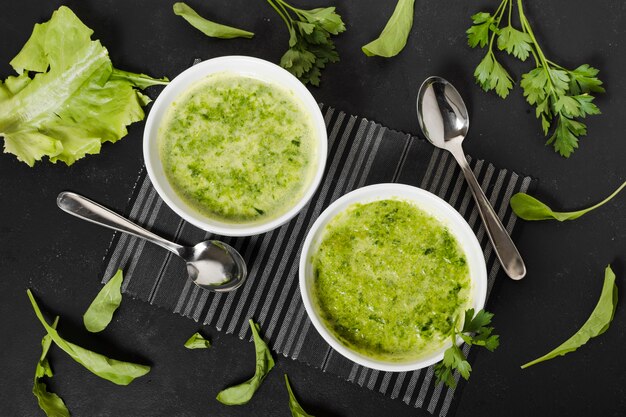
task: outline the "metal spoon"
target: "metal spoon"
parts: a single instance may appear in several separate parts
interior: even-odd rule
[[[434,146],[449,151],[454,157],[460,166],[475,200],[481,217],[496,254],[508,276],[515,280],[522,279],[526,273],[526,268],[519,252],[499,219],[480,186],[469,165],[462,148],[462,142],[466,136],[469,128],[469,118],[466,106],[457,90],[447,81],[440,77],[433,76],[426,79],[420,88],[417,100],[417,115],[420,126],[425,136]]]
[[[241,256],[234,248],[220,241],[210,240],[199,243],[192,247],[186,247],[164,239],[100,205],[80,195],[70,192],[61,192],[57,198],[57,205],[66,212],[87,221],[141,238],[158,245],[170,251],[185,260],[189,277],[198,287],[218,292],[226,292],[234,290],[243,284],[247,275],[247,270],[245,262]]]

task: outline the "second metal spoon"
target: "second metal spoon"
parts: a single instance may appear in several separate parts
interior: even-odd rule
[[[417,113],[420,126],[425,136],[434,146],[449,151],[454,157],[460,166],[475,200],[478,210],[496,254],[508,276],[517,281],[526,275],[526,269],[520,254],[480,186],[468,163],[462,148],[462,143],[467,134],[469,127],[469,118],[466,106],[457,90],[447,81],[440,77],[428,77],[420,88],[417,100]]]
[[[61,192],[57,198],[57,205],[66,212],[87,221],[141,238],[165,248],[185,260],[189,277],[197,285],[202,288],[218,292],[225,292],[234,290],[244,283],[247,273],[246,265],[240,254],[232,247],[222,242],[214,240],[208,240],[191,247],[183,246],[165,239],[137,225],[116,213],[80,195],[70,192]]]

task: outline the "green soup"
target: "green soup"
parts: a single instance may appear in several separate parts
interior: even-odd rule
[[[346,346],[371,358],[399,362],[417,359],[441,348],[450,334],[456,318],[470,305],[471,282],[465,255],[455,238],[443,224],[414,205],[406,201],[391,199],[364,204],[353,204],[331,220],[323,232],[321,243],[312,259],[314,278],[314,303],[327,327]]]
[[[290,91],[279,86],[246,76],[228,72],[210,75],[194,85],[171,104],[159,132],[160,155],[168,181],[181,199],[201,213],[224,222],[241,223],[253,222],[270,217],[277,217],[287,211],[302,197],[314,174],[316,159],[315,127],[302,102]]]

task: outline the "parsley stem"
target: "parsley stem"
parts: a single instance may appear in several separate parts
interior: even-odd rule
[[[285,23],[290,30],[292,29],[292,23],[290,18],[288,18],[288,14],[286,17],[283,13],[285,12],[281,9],[280,9],[275,5],[273,0],[267,0],[267,1],[275,10],[279,15]]]
[[[503,0],[502,2],[494,14],[494,20],[495,26],[497,29],[500,25],[501,20],[506,9],[506,5],[513,0]],[[495,57],[493,53],[493,43],[495,39],[496,34],[497,30],[493,30],[492,33],[489,44],[488,53],[492,55],[495,61]]]

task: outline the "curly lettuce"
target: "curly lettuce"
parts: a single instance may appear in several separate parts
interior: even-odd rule
[[[4,82],[0,80],[0,136],[4,137],[4,152],[15,154],[18,159],[32,167],[35,162],[47,156],[51,162],[61,161],[69,165],[88,154],[98,154],[103,142],[116,142],[127,134],[127,126],[144,118],[143,107],[151,100],[137,89],[159,84],[167,84],[167,78],[157,79],[141,74],[136,74],[114,69],[106,48],[97,40],[90,39],[93,32],[68,8],[63,6],[54,12],[48,23],[36,24],[28,41],[10,64],[18,75],[8,77]]]

